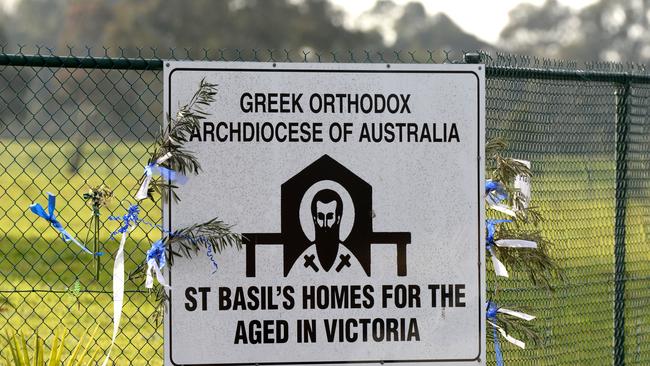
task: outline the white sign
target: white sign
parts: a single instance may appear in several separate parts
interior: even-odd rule
[[[199,129],[192,132],[187,148],[197,155],[204,171],[177,190],[182,200],[165,208],[166,225],[174,230],[218,216],[247,238],[244,250],[228,249],[214,256],[219,268],[215,271],[205,251],[189,259],[176,259],[167,276],[171,287],[165,330],[165,365],[377,364],[382,363],[465,365],[485,365],[485,303],[483,185],[484,97],[484,71],[482,65],[333,64],[203,62],[167,62],[164,71],[165,114],[174,116],[180,106],[188,103],[202,79],[218,85],[216,100],[207,110],[210,114]]]

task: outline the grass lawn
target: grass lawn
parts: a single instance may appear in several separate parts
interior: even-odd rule
[[[77,175],[69,172],[68,159],[75,149],[71,143],[0,140],[0,224],[2,228],[0,247],[0,293],[10,304],[0,316],[1,330],[22,331],[27,337],[37,330],[42,337],[48,337],[56,327],[62,324],[78,337],[89,326],[99,323],[105,331],[98,340],[99,346],[105,349],[110,343],[112,328],[112,276],[113,256],[119,244],[118,240],[110,240],[110,233],[119,227],[118,222],[104,220],[109,215],[123,215],[142,174],[142,164],[146,162],[150,145],[139,143],[86,143],[83,148],[84,159]],[[153,300],[139,283],[127,282],[122,329],[113,358],[118,365],[137,365],[160,364],[162,352],[162,329],[149,321],[154,311]],[[82,242],[86,242],[89,231],[87,223],[92,214],[91,209],[83,200],[82,195],[89,187],[105,183],[113,189],[115,198],[110,206],[102,211],[103,225],[100,240],[102,247],[100,281],[94,279],[94,262],[90,255],[83,253],[73,243],[65,243],[49,225],[27,209],[34,200],[46,207],[48,191],[57,194],[56,216],[66,228]],[[143,225],[132,232],[126,244],[125,266],[127,274],[144,261],[146,249],[161,235],[147,226]],[[160,221],[160,213],[152,202],[145,202],[141,216],[152,222]],[[70,289],[78,279],[82,290],[77,296]],[[73,338],[69,337],[69,347],[74,346]]]
[[[150,147],[146,143],[90,142],[83,147],[84,161],[77,174],[70,174],[67,165],[74,148],[71,143],[0,140],[0,241],[0,295],[5,296],[12,306],[0,314],[0,327],[30,334],[37,330],[45,337],[61,323],[78,335],[86,327],[98,322],[106,330],[97,342],[104,349],[110,344],[112,314],[111,276],[112,257],[119,243],[108,235],[119,226],[114,222],[106,222],[101,235],[104,252],[100,281],[94,281],[91,257],[82,253],[72,244],[64,243],[46,222],[26,210],[33,201],[45,204],[47,190],[57,194],[57,216],[68,230],[84,242],[88,231],[86,223],[92,212],[80,196],[91,185],[108,184],[120,200],[133,195]],[[522,351],[502,341],[506,365],[611,365],[613,338],[614,280],[614,162],[610,156],[597,161],[590,157],[561,156],[533,162],[533,201],[546,219],[539,229],[555,244],[551,255],[564,267],[566,281],[557,284],[554,294],[531,286],[525,277],[515,273],[511,279],[498,281],[501,288],[500,303],[510,308],[525,309],[538,316],[536,322],[546,343],[545,347],[531,347]],[[635,365],[650,365],[650,251],[647,246],[648,202],[633,196],[628,203],[627,233],[626,336],[626,362]],[[128,283],[122,329],[114,359],[117,365],[138,365],[159,364],[162,356],[162,329],[148,321],[154,309],[141,283]],[[126,271],[131,271],[144,260],[145,252],[159,234],[144,226],[133,232],[126,246]],[[101,216],[123,214],[129,202],[116,200]],[[150,201],[143,208],[149,221],[158,222],[161,214]],[[67,289],[80,280],[82,290],[78,297]],[[492,345],[488,344],[488,361],[493,364]],[[495,280],[488,260],[489,281]]]

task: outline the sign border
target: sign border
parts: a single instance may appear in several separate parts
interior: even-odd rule
[[[172,328],[172,314],[171,289],[168,290],[169,304],[167,319],[164,323],[164,332],[169,336],[169,361],[176,366],[237,366],[250,365],[254,366],[265,365],[271,366],[280,365],[319,365],[342,364],[359,364],[410,363],[433,363],[481,361],[483,337],[482,330],[484,288],[481,283],[482,275],[481,261],[483,228],[482,215],[483,202],[481,177],[482,173],[481,158],[483,154],[481,150],[481,142],[483,135],[481,130],[482,108],[481,96],[482,92],[481,78],[475,70],[468,69],[448,70],[411,70],[390,69],[391,64],[386,64],[387,69],[341,69],[297,68],[291,63],[280,63],[280,65],[286,65],[290,68],[277,68],[278,63],[272,62],[272,68],[264,68],[234,67],[230,68],[218,67],[175,67],[171,65],[180,61],[164,61],[163,81],[167,77],[168,88],[163,88],[163,93],[167,98],[167,115],[171,116],[171,92],[172,88],[171,77],[177,71],[258,72],[291,72],[350,73],[404,73],[427,74],[473,74],[476,78],[477,108],[477,190],[479,227],[477,240],[478,256],[478,278],[479,298],[478,310],[478,353],[476,357],[469,359],[427,359],[405,360],[365,360],[343,361],[312,361],[290,362],[257,362],[223,363],[178,364],[173,359]],[[172,196],[170,191],[167,200],[167,209],[168,228],[172,228]],[[485,64],[462,64],[462,66],[469,65],[484,70]],[[168,273],[169,286],[172,286],[171,266],[169,266]],[[360,67],[367,65],[382,65],[380,64],[354,64],[348,64]],[[331,64],[341,66],[346,64]],[[167,123],[164,118],[163,125]],[[199,62],[200,65],[207,62]]]

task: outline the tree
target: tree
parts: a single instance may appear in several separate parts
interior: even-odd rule
[[[12,138],[21,130],[10,130],[6,127],[14,123],[19,123],[24,120],[25,111],[24,102],[29,79],[33,74],[31,70],[20,69],[12,66],[0,66],[0,125],[2,132],[9,133]],[[0,8],[0,45],[4,47],[8,46],[9,40],[8,35],[5,31],[4,25],[8,23],[8,16]],[[3,52],[11,52],[12,47],[6,47]]]
[[[316,0],[296,2],[286,0],[268,1],[255,0],[225,1],[198,0],[185,2],[164,2],[160,0],[145,0],[137,2],[121,0],[116,7],[114,21],[108,25],[105,43],[126,46],[132,50],[137,47],[153,47],[164,50],[173,46],[180,49],[189,48],[197,50],[194,57],[201,56],[200,48],[216,50],[221,48],[249,50],[253,48],[262,50],[271,49],[277,50],[279,59],[285,55],[280,50],[308,48],[323,51],[368,47],[381,42],[378,33],[357,31],[345,28],[342,23],[343,14],[325,0]]]
[[[561,5],[555,0],[547,0],[542,6],[526,4],[520,5],[511,11],[509,24],[501,32],[499,45],[514,52],[542,57],[589,61],[596,61],[647,62],[650,58],[650,45],[647,40],[650,39],[650,0],[629,1],[625,0],[601,0],[578,11],[574,11],[567,7]]]
[[[60,46],[73,45],[78,47],[87,46],[101,46],[101,41],[105,33],[106,26],[112,21],[114,14],[111,3],[104,0],[68,0],[68,3],[63,14],[63,29],[59,40]]]
[[[650,0],[629,1],[625,0],[601,0],[596,3],[583,9],[579,14],[580,28],[580,36],[577,42],[568,46],[565,51],[566,57],[587,57],[594,53],[601,60],[626,62],[630,61],[637,62],[647,62],[650,58],[650,20]]]
[[[397,38],[393,46],[397,49],[438,49],[461,50],[474,50],[491,48],[488,44],[465,32],[444,13],[439,13],[432,16],[428,16],[423,5],[418,2],[411,2],[405,5],[402,16],[396,22],[394,27],[397,34]]]
[[[30,46],[39,45],[43,45],[53,47],[59,44],[65,10],[67,6],[68,0],[20,0],[17,4],[14,13],[7,20],[7,36],[12,42]]]
[[[543,5],[539,6],[525,3],[517,6],[509,12],[509,24],[501,31],[499,45],[511,52],[548,58],[561,57],[562,52],[568,44],[574,43],[578,33],[576,15],[568,7],[560,5],[556,0],[547,0]]]
[[[7,17],[5,13],[0,9],[0,45],[6,45],[8,40],[3,25],[7,23]]]
[[[10,98],[9,93],[0,92],[0,127],[4,127],[7,123],[6,119],[3,114],[7,113],[8,100],[4,100]],[[7,39],[4,30],[3,24],[6,24],[6,17],[4,13],[0,9],[0,45],[5,46],[7,43]],[[4,90],[8,88],[7,87],[8,80],[6,80],[5,71],[5,67],[0,67],[0,90]]]
[[[451,51],[492,50],[492,46],[476,37],[465,32],[444,13],[429,15],[421,2],[412,1],[403,6],[399,6],[390,0],[382,0],[377,2],[371,10],[362,15],[361,21],[372,29],[381,30],[388,36],[386,40],[387,47],[396,50],[447,50]]]

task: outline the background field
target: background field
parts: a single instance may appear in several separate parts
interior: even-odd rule
[[[76,175],[71,173],[68,158],[75,150],[73,143],[53,141],[0,140],[0,188],[0,224],[2,231],[0,250],[0,290],[9,303],[0,317],[2,333],[6,330],[19,330],[29,336],[35,331],[45,338],[61,323],[78,337],[86,327],[99,323],[106,331],[98,341],[101,348],[109,347],[112,328],[112,276],[113,256],[120,242],[109,238],[111,232],[119,227],[118,222],[105,220],[110,214],[123,215],[138,183],[138,177],[148,156],[147,143],[125,143],[117,141],[113,144],[86,141],[83,148],[85,159]],[[153,297],[147,295],[141,279],[136,282],[127,282],[127,288],[122,331],[117,343],[124,353],[118,351],[114,360],[117,365],[146,365],[161,357],[162,343],[161,329],[148,320],[154,313]],[[94,281],[94,265],[90,256],[82,252],[73,244],[65,243],[50,226],[27,209],[32,202],[47,203],[44,191],[57,194],[57,216],[67,229],[83,242],[89,233],[87,222],[93,212],[81,196],[89,187],[107,183],[114,191],[115,199],[102,214],[103,227],[100,241],[106,254],[102,258],[102,268],[99,282]],[[131,233],[126,244],[126,273],[133,271],[144,259],[151,242],[159,238],[160,234],[143,225]],[[150,222],[159,223],[160,212],[151,201],[143,203],[143,216]],[[69,290],[78,278],[82,286],[82,293],[77,297]]]
[[[75,235],[83,240],[87,234],[86,221],[92,213],[81,196],[87,186],[104,183],[114,188],[116,199],[102,215],[120,214],[137,184],[137,179],[148,145],[141,143],[87,143],[85,151],[90,151],[78,174],[68,173],[66,154],[75,148],[69,143],[37,141],[3,141],[0,156],[3,172],[0,176],[0,186],[4,189],[0,203],[0,226],[3,230],[0,265],[2,289],[15,288],[13,293],[3,293],[12,305],[1,315],[10,329],[17,329],[29,335],[36,331],[44,337],[61,323],[79,335],[84,328],[98,321],[106,330],[98,345],[105,349],[110,342],[112,299],[110,291],[113,254],[119,243],[109,239],[110,232],[119,226],[115,222],[105,221],[101,241],[107,254],[102,259],[103,267],[99,283],[94,281],[90,258],[72,245],[64,243],[49,226],[26,209],[34,201],[45,203],[42,192],[51,191],[58,194],[58,216]],[[546,343],[545,347],[533,347],[525,354],[505,343],[504,356],[514,364],[554,365],[565,364],[577,358],[595,364],[607,364],[612,350],[600,345],[612,343],[613,286],[614,170],[611,162],[591,162],[586,166],[580,158],[564,157],[532,162],[536,174],[533,180],[534,202],[547,219],[541,227],[545,236],[554,242],[553,256],[564,268],[567,281],[556,283],[555,293],[531,287],[525,277],[515,275],[510,281],[500,280],[502,304],[526,309],[538,316],[538,325]],[[142,291],[142,283],[129,283],[122,330],[118,343],[121,351],[116,354],[115,364],[149,364],[160,357],[162,342],[161,329],[148,320],[153,313],[152,298]],[[628,266],[628,333],[627,343],[635,365],[649,362],[650,326],[647,315],[650,300],[647,296],[647,280],[650,275],[650,253],[645,246],[631,246],[628,253],[633,257]],[[157,233],[138,228],[127,243],[127,273],[144,260],[144,253]],[[647,218],[634,214],[637,207],[632,203],[628,232],[632,242],[646,243]],[[159,211],[150,203],[146,203],[147,218],[153,222],[159,221]],[[84,289],[78,298],[68,291],[77,278]],[[558,187],[566,182],[571,182],[564,193]],[[634,296],[637,290],[643,291],[643,296]]]
[[[500,69],[491,69],[486,86],[487,138],[503,137],[510,143],[506,155],[532,161],[533,203],[546,218],[539,228],[554,245],[551,254],[564,270],[565,280],[554,282],[555,292],[533,287],[524,275],[512,271],[512,279],[499,281],[499,303],[510,308],[522,309],[539,317],[535,320],[545,344],[520,350],[502,341],[506,365],[612,365],[615,335],[614,318],[615,233],[626,235],[624,313],[626,322],[617,339],[625,338],[625,365],[650,365],[650,251],[647,238],[650,226],[650,88],[643,84],[631,84],[623,96],[620,83],[542,78],[523,71],[515,76],[500,75]],[[105,330],[97,344],[105,350],[110,343],[112,312],[111,282],[112,257],[119,244],[108,236],[119,224],[105,220],[100,239],[105,253],[100,281],[94,282],[91,258],[72,245],[64,243],[46,223],[27,210],[32,202],[46,203],[45,191],[58,194],[58,217],[77,238],[85,240],[91,211],[81,196],[91,185],[107,184],[115,190],[116,200],[101,213],[104,220],[109,214],[122,215],[136,186],[161,121],[161,71],[139,70],[60,68],[1,66],[0,81],[6,81],[0,102],[0,308],[0,329],[48,336],[56,326],[74,327],[75,336],[97,321]],[[154,308],[141,283],[128,282],[124,317],[114,360],[117,365],[159,365],[162,354],[162,328],[149,321]],[[151,242],[160,234],[143,225],[132,233],[126,247],[127,273],[143,262]],[[142,212],[150,222],[159,222],[159,211],[153,202],[146,202]],[[625,205],[625,225],[615,225],[617,195]],[[83,288],[78,297],[68,290],[78,278]],[[513,66],[511,59],[500,58],[491,65]],[[494,364],[492,345],[487,343],[488,364]],[[488,263],[488,286],[492,288],[495,280]],[[621,124],[626,127],[624,138],[617,140]]]

